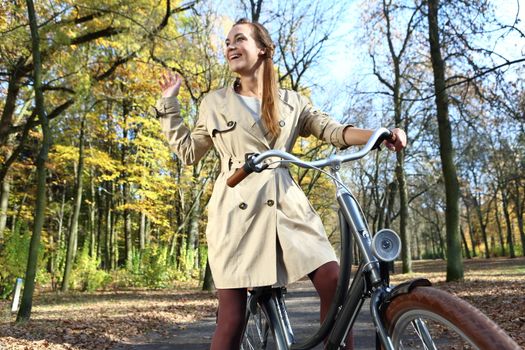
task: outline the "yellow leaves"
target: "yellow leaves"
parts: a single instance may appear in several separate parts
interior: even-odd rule
[[[96,180],[100,182],[113,180],[119,177],[123,170],[123,168],[120,162],[114,159],[106,152],[101,150],[95,149],[90,149],[86,155],[85,163],[86,167],[92,167],[98,170],[101,174]]]
[[[78,160],[78,148],[73,146],[67,145],[55,144],[53,148],[49,154],[50,161],[57,163],[70,163],[74,162]]]

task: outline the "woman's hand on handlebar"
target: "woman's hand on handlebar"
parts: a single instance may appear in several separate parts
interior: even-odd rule
[[[346,127],[343,133],[343,137],[347,145],[363,145],[367,143],[375,130],[368,129],[364,129],[353,127]],[[391,137],[382,143],[389,149],[398,152],[406,146],[407,140],[405,132],[401,129],[395,128],[390,131],[391,133]]]
[[[401,150],[405,147],[406,147],[407,141],[406,133],[401,129],[397,128],[395,128],[391,130],[392,136],[388,139],[384,141],[384,145],[389,149],[393,151],[399,152]]]
[[[162,93],[162,97],[166,98],[167,97],[174,97],[178,96],[178,95],[182,81],[182,79],[180,75],[168,71],[162,75],[161,79],[159,79],[159,83]]]

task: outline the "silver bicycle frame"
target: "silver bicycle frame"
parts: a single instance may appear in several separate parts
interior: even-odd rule
[[[329,166],[336,188],[336,197],[342,214],[358,246],[361,256],[361,263],[355,275],[346,297],[337,314],[335,322],[328,337],[326,349],[335,350],[342,348],[347,335],[355,320],[366,298],[371,297],[370,310],[377,333],[384,347],[389,350],[393,350],[394,346],[383,322],[379,310],[383,294],[388,291],[381,277],[379,262],[371,251],[371,236],[357,201],[351,192],[342,182],[339,173],[341,163],[362,158],[373,149],[380,138],[390,133],[386,128],[380,128],[375,131],[365,146],[357,152],[345,155],[333,155],[329,158],[312,162],[306,162],[286,152],[275,150],[267,151],[255,157],[252,163],[261,164],[266,159],[271,157],[282,158],[283,162],[292,163],[305,168],[318,168]],[[269,300],[262,305],[275,328],[277,346],[279,350],[295,349],[302,350],[311,348],[312,342],[308,340],[301,344],[294,344],[293,332],[288,321],[284,304],[280,305],[274,301]]]

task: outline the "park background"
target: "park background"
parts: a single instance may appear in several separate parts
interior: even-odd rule
[[[55,1],[42,1],[34,3],[39,46],[31,33],[28,1],[10,0],[0,4],[0,160],[0,297],[10,301],[16,279],[24,277],[25,285],[18,321],[29,320],[34,297],[51,292],[66,298],[68,290],[81,291],[179,288],[186,281],[195,288],[212,289],[205,241],[206,209],[213,183],[220,169],[217,155],[212,150],[196,166],[184,166],[168,148],[152,108],[160,94],[158,80],[163,71],[172,70],[184,77],[180,98],[184,119],[190,127],[196,120],[200,101],[209,91],[232,83],[234,77],[228,72],[223,53],[225,35],[240,16],[259,21],[267,26],[277,47],[274,59],[280,87],[299,91],[337,119],[362,127],[399,126],[407,131],[410,145],[401,153],[375,152],[365,159],[345,166],[344,176],[361,202],[372,232],[388,226],[400,233],[404,245],[398,270],[409,273],[415,260],[444,259],[443,271],[448,282],[464,280],[463,259],[517,258],[524,255],[525,161],[524,25],[522,0],[488,1],[357,1],[242,0],[238,1]],[[322,217],[335,248],[339,248],[331,180],[314,172],[292,167],[292,173]],[[328,156],[336,150],[309,137],[299,141],[293,151],[302,158],[311,159]],[[437,5],[436,22],[430,21],[429,8]]]

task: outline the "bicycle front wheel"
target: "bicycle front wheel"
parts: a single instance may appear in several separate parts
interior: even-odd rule
[[[416,287],[408,293],[395,297],[387,307],[385,313],[388,328],[396,349],[490,349],[512,350],[519,349],[518,345],[498,326],[481,312],[461,299],[441,290],[429,287]]]
[[[258,350],[267,349],[269,338],[270,340],[271,328],[266,315],[258,303],[257,303],[252,313],[248,307],[245,328],[240,350]]]

